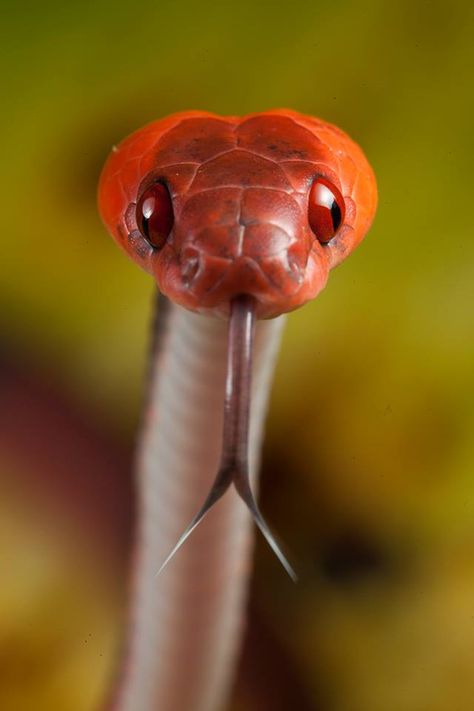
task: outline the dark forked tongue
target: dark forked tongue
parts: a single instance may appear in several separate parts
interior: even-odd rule
[[[224,411],[222,454],[218,473],[210,491],[202,507],[193,519],[159,569],[157,575],[161,572],[214,505],[224,494],[232,483],[251,513],[257,525],[277,557],[293,581],[297,581],[297,576],[279,546],[275,538],[261,514],[250,486],[248,451],[251,389],[252,351],[255,320],[255,300],[247,296],[240,296],[232,299],[228,336],[228,348]]]

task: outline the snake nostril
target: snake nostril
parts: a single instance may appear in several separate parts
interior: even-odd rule
[[[290,255],[288,258],[288,266],[290,273],[292,277],[297,283],[301,283],[304,278],[304,269],[301,265],[295,258]]]
[[[199,270],[200,262],[198,254],[192,254],[182,258],[181,265],[181,273],[184,285],[189,286],[195,277]]]

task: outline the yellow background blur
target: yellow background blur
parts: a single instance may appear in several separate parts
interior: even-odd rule
[[[474,707],[474,400],[473,357],[474,244],[471,220],[473,145],[473,12],[471,2],[412,1],[178,2],[46,2],[2,2],[2,80],[1,143],[2,239],[0,273],[2,372],[0,402],[0,707],[1,711],[91,711],[100,708],[118,654],[123,616],[131,510],[130,460],[141,395],[152,282],[119,252],[99,222],[94,199],[98,175],[111,145],[144,123],[174,111],[196,107],[231,115],[283,106],[323,117],[341,126],[363,146],[376,172],[381,200],[374,228],[360,249],[332,275],[327,289],[316,301],[290,317],[278,367],[264,457],[262,507],[290,549],[303,580],[293,587],[259,540],[248,635],[232,710],[405,711],[468,711]]]

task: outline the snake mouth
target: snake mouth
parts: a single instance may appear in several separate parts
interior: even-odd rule
[[[328,272],[327,263],[317,254],[311,253],[305,262],[287,250],[258,260],[245,255],[233,258],[206,254],[190,245],[179,257],[171,247],[163,249],[153,265],[153,272],[161,291],[172,301],[192,311],[228,318],[230,311],[230,302],[239,295],[247,294],[255,300],[257,318],[271,318],[295,309],[314,297],[325,285]]]
[[[228,347],[221,460],[215,480],[201,508],[192,520],[158,570],[157,575],[162,571],[209,512],[233,484],[237,493],[249,510],[255,522],[278,559],[292,580],[296,582],[296,575],[261,513],[252,490],[250,482],[249,449],[249,434],[253,343],[256,315],[256,302],[251,296],[239,295],[231,300],[228,333]]]

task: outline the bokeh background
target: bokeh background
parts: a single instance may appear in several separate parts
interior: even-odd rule
[[[132,512],[131,459],[141,396],[153,284],[112,243],[99,221],[94,200],[98,175],[111,145],[147,121],[191,107],[234,114],[285,106],[320,116],[341,126],[363,146],[379,178],[380,206],[373,230],[358,251],[332,275],[327,289],[316,301],[290,316],[277,372],[263,466],[262,507],[291,550],[302,579],[296,587],[290,584],[263,543],[258,541],[247,636],[231,711],[271,711],[469,711],[474,695],[474,399],[473,358],[474,241],[472,237],[473,65],[473,3],[414,0],[347,1],[131,2],[106,0],[34,3],[2,2],[2,82],[1,141],[2,242],[0,264],[1,391],[0,396],[0,706],[3,711],[92,711],[99,709],[114,672],[123,626]]]

